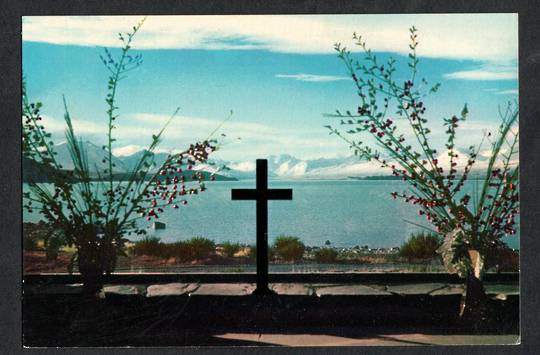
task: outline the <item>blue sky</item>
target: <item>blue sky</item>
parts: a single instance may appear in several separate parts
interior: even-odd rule
[[[459,113],[464,103],[469,104],[470,120],[464,128],[467,132],[461,143],[464,147],[478,139],[484,129],[492,130],[498,123],[498,106],[517,99],[517,15],[511,14],[455,15],[264,16],[197,16],[149,17],[134,42],[134,51],[143,54],[144,64],[121,83],[119,98],[120,115],[115,153],[128,154],[144,147],[168,116],[179,106],[182,110],[167,131],[161,148],[165,150],[180,149],[191,142],[204,138],[233,110],[234,116],[223,129],[230,141],[217,156],[222,159],[246,161],[274,154],[290,154],[302,158],[331,157],[350,154],[346,145],[327,133],[323,126],[333,121],[321,115],[338,109],[354,111],[357,104],[354,87],[332,48],[335,42],[350,43],[351,34],[356,30],[381,57],[392,56],[405,64],[408,47],[408,26],[415,25],[419,30],[420,76],[442,84],[439,93],[429,101],[428,113],[435,130],[434,137],[442,142],[442,118]],[[23,22],[23,68],[31,98],[44,102],[45,125],[61,142],[63,129],[62,93],[66,96],[78,133],[99,145],[105,138],[105,101],[107,73],[99,59],[103,46],[118,47],[117,33],[130,29],[141,17],[122,17],[24,17]]]

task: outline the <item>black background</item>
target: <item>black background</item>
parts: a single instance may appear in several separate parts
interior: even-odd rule
[[[0,274],[0,354],[13,354],[24,352],[100,354],[115,353],[217,353],[221,354],[276,353],[314,354],[382,353],[396,352],[414,354],[437,352],[461,354],[507,353],[540,353],[540,329],[538,316],[540,312],[540,290],[537,283],[540,279],[540,255],[538,226],[540,222],[540,186],[538,176],[540,172],[540,108],[537,101],[540,91],[540,0],[523,1],[477,0],[458,1],[440,0],[378,0],[362,1],[316,0],[294,1],[275,0],[259,1],[231,1],[219,0],[183,1],[163,0],[159,1],[121,0],[90,1],[74,0],[49,0],[31,1],[1,0],[0,5],[0,22],[2,37],[0,43]],[[21,248],[21,136],[21,16],[32,15],[118,15],[197,14],[350,14],[373,13],[471,13],[494,12],[519,13],[519,71],[521,191],[521,290],[522,344],[518,346],[481,346],[393,348],[389,347],[351,348],[243,348],[107,349],[22,349],[21,302],[22,259]]]

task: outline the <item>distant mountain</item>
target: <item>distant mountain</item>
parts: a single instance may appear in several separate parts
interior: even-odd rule
[[[22,182],[46,183],[51,181],[50,177],[59,171],[54,168],[44,164],[22,156]],[[64,171],[63,172],[68,179],[68,173]]]
[[[282,155],[278,156],[273,156],[269,157],[269,165],[271,170],[278,176],[284,178],[332,178],[343,179],[355,173],[366,173],[369,169],[370,164],[361,161],[356,157],[352,156],[335,158],[321,158],[304,160],[288,155]]]
[[[349,179],[356,180],[399,180],[403,179],[399,176],[387,175],[378,175],[376,176],[364,176],[360,177],[354,176],[349,176]]]
[[[273,155],[268,157],[268,173],[270,178],[295,179],[346,179],[350,176],[371,174],[375,175],[380,173],[380,170],[373,164],[360,161],[356,156],[334,158],[300,159],[290,155],[284,154],[277,156]],[[255,161],[234,162],[230,161],[220,161],[220,165],[226,165],[230,170],[223,173],[228,176],[232,176],[241,179],[251,179],[255,177]]]
[[[108,163],[102,161],[106,157],[105,150],[101,147],[96,145],[88,141],[82,143],[87,155],[92,180],[98,180],[98,170],[102,179],[108,177],[102,172],[108,168]],[[53,168],[34,161],[30,159],[23,158],[23,182],[50,182],[50,176],[57,171]],[[144,152],[142,150],[128,156],[117,157],[113,155],[112,161],[115,166],[113,169],[115,181],[126,179],[141,157]],[[52,147],[56,153],[55,158],[58,163],[62,166],[61,170],[67,172],[74,169],[74,167],[67,143],[62,143]],[[210,179],[210,175],[216,169],[207,164],[203,164],[195,169],[202,172],[206,180]],[[156,153],[155,158],[156,166],[149,171],[154,172],[167,159],[168,153]],[[223,176],[218,172],[215,176],[215,180],[237,180],[232,176]],[[192,172],[187,172],[184,174],[178,174],[178,176],[184,175],[191,181]],[[149,174],[146,179],[150,178],[153,174]]]
[[[352,156],[329,158],[301,159],[288,154],[268,156],[268,174],[269,178],[286,179],[371,179],[394,179],[394,177],[388,177],[390,171],[381,169],[380,165],[374,162],[361,161],[358,157]],[[226,178],[239,179],[255,179],[256,160],[242,161],[234,161],[214,160],[212,164],[197,164],[193,170],[220,175]],[[115,170],[118,174],[115,178],[120,179],[132,170],[145,151],[141,150],[128,156],[113,157],[113,162],[116,166]],[[102,148],[90,142],[85,142],[84,145],[87,151],[89,161],[95,172],[95,166],[102,171],[107,168],[107,164],[102,162],[105,155]],[[58,152],[57,159],[67,171],[73,168],[66,143],[55,146],[54,150]],[[150,171],[155,172],[168,157],[168,153],[155,153],[155,160],[156,166]],[[477,166],[473,171],[480,171],[484,168],[486,158],[479,156]],[[442,152],[439,158],[441,165],[448,165],[445,159],[446,154]],[[463,157],[467,156],[460,152]],[[459,163],[458,169],[462,168]]]
[[[125,168],[129,171],[133,169],[142,157],[146,150],[141,150],[130,155],[118,157],[118,158],[122,163]],[[161,166],[166,160],[169,155],[168,153],[154,153],[154,161],[156,165],[152,170],[157,170],[157,168]]]
[[[97,169],[102,174],[103,170],[108,168],[108,162],[103,162],[103,160],[107,154],[103,148],[88,141],[82,143],[87,155],[90,171],[95,174]],[[71,157],[67,143],[62,143],[52,147],[57,154],[55,157],[58,163],[62,165],[62,169],[69,170],[73,170],[74,166]],[[126,167],[122,160],[114,156],[113,155],[112,162],[116,165],[113,169],[113,171],[122,172],[130,171]]]
[[[361,160],[356,156],[351,156],[331,158],[302,159],[286,154],[276,156],[272,155],[268,157],[268,161],[269,177],[288,179],[348,179],[352,178],[379,179],[392,180],[397,178],[389,175],[392,172],[387,169],[382,169],[379,164],[374,161],[368,162]],[[252,178],[255,176],[255,161],[245,161],[243,162],[221,162],[232,169],[226,173],[239,179]],[[483,176],[487,167],[488,158],[486,156],[478,155],[476,164],[469,175],[470,179],[479,174]],[[468,158],[466,153],[458,151],[460,159],[456,161],[458,171],[462,171]],[[438,157],[439,165],[445,167],[449,166],[448,156],[446,152],[442,152]]]
[[[381,169],[380,165],[374,162],[361,161],[358,157],[354,156],[331,158],[302,159],[286,154],[281,155],[272,155],[268,157],[268,173],[270,178],[293,179],[365,179],[369,180],[380,179],[388,180],[401,179],[398,177],[391,176],[389,170]],[[255,160],[239,162],[237,161],[219,161],[219,165],[225,165],[231,169],[222,173],[226,175],[234,177],[238,179],[253,179],[255,176]],[[486,158],[479,157],[477,166],[472,172],[481,172],[485,168]],[[439,159],[442,162],[441,166],[445,166],[449,165],[444,156],[444,152]]]
[[[272,155],[268,157],[268,174],[270,178],[305,179],[346,179],[350,176],[363,175],[369,174],[374,175],[379,174],[380,170],[375,168],[368,163],[362,162],[355,156],[332,158],[302,159],[286,154],[280,155]],[[213,165],[207,164],[198,164],[194,170],[204,171],[217,174],[236,179],[251,179],[255,178],[255,161],[234,161],[214,160]],[[135,165],[144,153],[144,149],[127,156],[116,157],[113,161],[117,161],[117,166],[123,167],[125,171],[131,171]],[[155,153],[155,160],[156,166],[153,171],[163,164],[169,154],[166,153]],[[100,148],[98,147],[89,145],[89,149]],[[225,170],[221,169],[224,165],[228,168]],[[90,153],[89,160],[91,160]]]

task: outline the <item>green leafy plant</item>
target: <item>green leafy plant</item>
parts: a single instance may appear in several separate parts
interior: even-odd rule
[[[277,256],[286,261],[292,262],[301,260],[305,249],[305,245],[301,242],[299,238],[291,236],[282,236],[277,237],[274,243],[273,248]]]
[[[37,235],[31,234],[24,234],[23,237],[23,250],[28,251],[37,251],[42,249],[40,248],[39,248]]]
[[[214,254],[215,250],[215,243],[209,239],[201,237],[195,237],[188,240],[169,243],[162,243],[158,237],[153,237],[145,236],[144,238],[134,243],[133,250],[133,254],[139,256],[143,255],[161,258],[175,258],[180,262],[189,262],[204,259]]]
[[[334,249],[325,247],[325,248],[318,249],[314,254],[315,260],[316,262],[321,263],[332,263],[336,262],[338,256],[338,252]]]
[[[192,248],[187,241],[180,241],[172,243],[166,244],[162,244],[161,253],[159,256],[167,258],[175,257],[179,262],[190,262],[195,260],[194,255]]]
[[[65,97],[64,101],[67,144],[74,169],[70,171],[63,171],[55,156],[54,143],[42,124],[41,103],[30,101],[24,84],[22,95],[23,129],[22,136],[23,157],[34,161],[48,168],[52,187],[34,182],[29,182],[29,192],[24,193],[24,207],[30,212],[39,211],[51,229],[62,232],[68,245],[73,245],[77,250],[68,269],[73,271],[73,264],[77,261],[86,291],[93,292],[101,288],[103,275],[111,273],[115,268],[117,256],[125,254],[126,234],[145,234],[145,230],[138,227],[136,221],[143,216],[148,220],[157,219],[166,207],[178,209],[180,205],[188,204],[187,195],[196,195],[205,191],[204,176],[196,171],[195,165],[207,162],[210,154],[218,148],[217,141],[211,138],[192,144],[180,153],[170,154],[161,166],[156,166],[153,154],[161,141],[163,132],[177,113],[178,108],[160,131],[152,136],[152,141],[123,181],[115,181],[117,169],[113,159],[114,133],[117,128],[116,123],[120,118],[117,98],[121,82],[126,79],[128,73],[138,68],[142,63],[141,54],[132,55],[132,41],[144,23],[144,19],[129,32],[118,36],[123,45],[116,57],[106,48],[101,59],[109,73],[107,85],[106,104],[107,127],[106,144],[102,146],[104,170],[91,165],[81,139],[76,135]]]
[[[43,251],[45,244],[44,239],[49,233],[49,228],[43,221],[39,221],[41,222],[35,223],[23,222],[22,228],[23,240],[23,251]]]
[[[256,245],[250,245],[249,248],[248,259],[249,257],[250,262],[255,262],[256,260],[257,253],[257,249]],[[269,254],[269,261],[273,260],[273,257],[270,257],[270,250],[273,248],[268,248]]]
[[[511,103],[499,111],[501,122],[497,131],[486,133],[478,145],[469,146],[467,154],[461,154],[455,145],[459,126],[468,118],[469,110],[466,104],[459,114],[442,120],[447,140],[441,151],[449,158],[443,162],[432,142],[425,99],[438,91],[440,84],[430,85],[425,78],[419,78],[418,66],[420,61],[415,50],[419,44],[417,30],[414,26],[410,30],[410,50],[407,63],[409,71],[405,79],[395,80],[396,62],[392,57],[384,63],[367,47],[361,36],[354,34],[353,38],[361,49],[362,55],[359,61],[347,48],[337,43],[335,49],[350,75],[359,100],[358,106],[354,111],[338,112],[327,116],[340,119],[340,125],[348,128],[338,129],[331,125],[326,126],[330,131],[348,143],[354,154],[369,161],[374,161],[408,184],[409,191],[393,192],[392,197],[412,204],[419,209],[418,213],[434,226],[434,231],[443,237],[443,244],[438,250],[448,271],[467,278],[467,294],[463,310],[479,310],[486,299],[481,279],[484,269],[484,258],[490,251],[499,249],[503,245],[502,236],[516,234],[516,217],[519,212],[519,165],[517,161],[519,134],[517,129],[518,109]],[[479,153],[485,149],[487,143],[490,151],[486,166],[477,169],[483,179],[473,184],[473,193],[465,191],[464,187],[477,163]],[[405,125],[397,125],[400,120]]]
[[[58,231],[53,230],[47,234],[44,240],[45,249],[46,253],[46,260],[56,260],[59,254],[61,247],[65,245],[66,241],[63,233]]]
[[[215,242],[209,239],[202,237],[196,237],[189,239],[186,243],[190,249],[190,254],[193,260],[204,259],[215,253]]]
[[[519,272],[520,268],[519,261],[519,253],[516,251],[502,244],[499,248],[495,249],[491,249],[485,257],[485,268],[494,270],[496,272]]]
[[[224,255],[228,257],[233,257],[236,253],[240,251],[241,247],[240,243],[236,242],[227,241],[222,244],[222,246]]]
[[[133,254],[139,256],[143,255],[152,256],[156,256],[158,257],[163,256],[164,250],[162,243],[160,242],[160,238],[153,236],[149,236],[145,235],[142,239],[135,242],[132,250]]]
[[[409,261],[416,260],[422,260],[431,259],[439,257],[437,251],[440,247],[442,243],[441,237],[433,233],[429,233],[421,232],[422,233],[413,234],[401,247],[399,253],[400,256],[409,260]]]

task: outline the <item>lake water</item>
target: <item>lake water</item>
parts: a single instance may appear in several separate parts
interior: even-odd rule
[[[269,238],[271,243],[279,234],[298,236],[306,245],[321,246],[329,239],[333,246],[346,247],[367,245],[371,248],[391,247],[400,246],[412,233],[424,230],[406,221],[410,221],[427,226],[425,220],[417,215],[417,209],[413,206],[392,198],[389,192],[402,190],[408,186],[401,181],[349,180],[294,181],[272,180],[268,183],[270,188],[293,188],[293,201],[269,201]],[[256,239],[255,212],[255,201],[231,201],[231,188],[255,188],[255,181],[244,180],[231,182],[219,181],[207,183],[208,190],[201,194],[188,197],[188,205],[180,205],[179,209],[166,208],[160,216],[159,221],[166,223],[166,229],[154,231],[150,222],[141,219],[141,226],[148,228],[149,234],[157,236],[163,241],[168,242],[188,239],[195,236],[202,236],[212,239],[217,243],[229,240],[247,244],[254,244]],[[35,222],[40,218],[38,214],[24,212],[24,221]],[[506,238],[507,243],[514,248],[519,248],[518,236]]]

